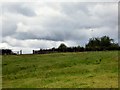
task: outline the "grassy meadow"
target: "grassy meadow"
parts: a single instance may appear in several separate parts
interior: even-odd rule
[[[2,58],[2,80],[3,78],[2,87],[5,88],[118,88],[118,51],[102,51],[98,52],[84,52],[64,53],[56,53],[46,54],[26,55],[4,55]]]

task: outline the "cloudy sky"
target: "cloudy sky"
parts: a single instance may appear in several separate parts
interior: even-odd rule
[[[9,48],[13,50],[14,51],[23,50],[23,53],[32,53],[33,48],[34,49],[47,48],[57,47],[61,44],[59,43],[64,43],[68,46],[79,46],[77,45],[84,46],[88,42],[89,38],[94,37],[100,37],[105,35],[109,36],[115,40],[115,42],[118,42],[118,3],[114,2],[62,2],[38,2],[40,3],[34,2],[8,2],[10,3],[6,2],[1,4],[0,5],[0,27],[2,27],[2,41],[0,44],[0,48]]]

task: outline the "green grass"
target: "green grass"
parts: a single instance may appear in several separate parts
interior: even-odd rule
[[[3,84],[3,88],[118,88],[118,51],[104,51],[100,52],[87,52],[67,53],[57,53],[37,55],[4,55],[2,58],[2,70],[3,78],[2,76],[3,81],[2,86]],[[101,58],[101,63],[100,61]]]

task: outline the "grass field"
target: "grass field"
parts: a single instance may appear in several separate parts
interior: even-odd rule
[[[118,88],[118,51],[102,51],[100,52],[87,52],[67,53],[57,53],[37,55],[7,55],[2,57],[2,67],[3,73],[2,71],[3,78],[2,76],[3,81],[2,86],[4,88]]]

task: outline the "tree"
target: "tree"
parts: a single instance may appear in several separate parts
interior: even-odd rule
[[[95,51],[98,50],[96,51],[101,50],[109,50],[113,49],[111,50],[115,49],[113,50],[119,49],[119,45],[112,42],[115,41],[107,36],[104,36],[100,38],[91,38],[88,43],[87,45],[86,43],[86,50],[92,51],[91,50]]]
[[[113,39],[111,39],[107,36],[103,36],[102,38],[101,36],[101,40],[100,44],[101,48],[105,49],[111,46],[112,45],[111,41],[112,43]]]
[[[88,51],[95,50],[99,50],[100,48],[100,39],[98,38],[92,38],[90,39],[88,44],[86,44],[86,50],[90,50]]]
[[[107,49],[112,50],[119,50],[119,44],[117,43],[112,43],[112,45]]]
[[[62,42],[58,48],[60,51],[65,52],[67,48],[67,46],[63,43]]]

